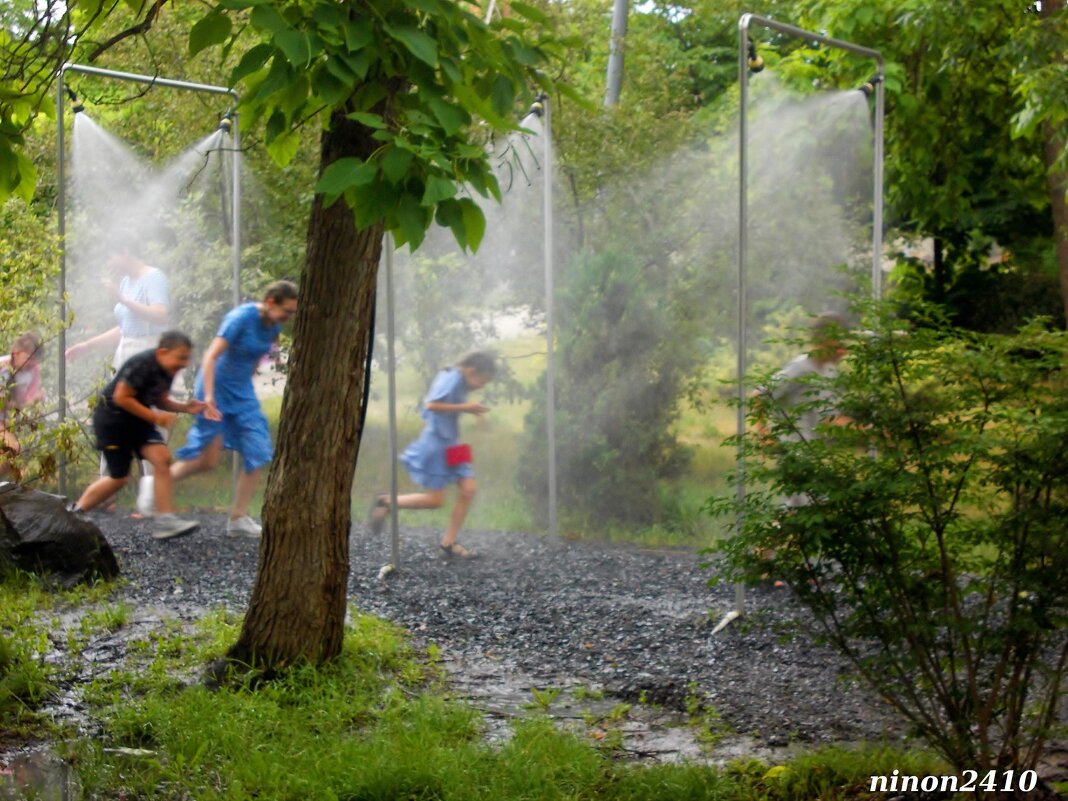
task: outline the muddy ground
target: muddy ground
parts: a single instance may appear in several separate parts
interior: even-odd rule
[[[807,616],[788,589],[756,588],[747,592],[747,615],[715,634],[712,628],[733,605],[734,587],[708,585],[715,572],[701,566],[706,557],[685,549],[650,549],[511,532],[464,532],[462,540],[481,554],[477,560],[446,559],[437,548],[438,530],[403,525],[398,569],[383,582],[377,575],[392,554],[388,534],[374,539],[361,523],[352,530],[350,596],[360,609],[385,617],[412,631],[418,645],[435,644],[465,695],[485,701],[489,683],[519,689],[573,687],[603,690],[612,698],[682,710],[697,700],[720,715],[720,726],[763,746],[901,738],[905,728],[876,697],[850,678],[847,664],[830,649],[817,645],[806,631]],[[148,523],[120,515],[92,515],[116,552],[128,583],[122,592],[129,604],[187,615],[201,608],[222,605],[241,611],[247,602],[254,576],[258,541],[226,536],[222,514],[198,514],[202,529],[187,537],[162,543],[150,539]]]

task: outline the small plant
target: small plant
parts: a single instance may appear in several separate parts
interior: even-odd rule
[[[539,709],[544,712],[548,712],[552,704],[561,693],[561,688],[547,688],[543,690],[536,688],[531,688],[533,702],[523,705],[527,708],[534,709]]]
[[[572,693],[575,699],[580,701],[587,700],[602,700],[605,696],[603,688],[595,689],[585,685],[580,685],[575,687]]]

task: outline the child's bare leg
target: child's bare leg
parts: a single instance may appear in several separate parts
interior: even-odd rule
[[[170,464],[170,453],[168,447],[160,442],[143,446],[141,453],[142,460],[153,467],[155,506],[156,514],[166,514],[174,512],[173,499],[173,479],[169,468]]]
[[[89,511],[105,501],[120,490],[128,482],[128,476],[120,478],[112,478],[108,476],[103,476],[92,483],[83,493],[75,505],[79,511]]]
[[[430,490],[432,491],[421,493],[411,493],[397,496],[397,505],[398,509],[434,509],[439,508],[444,504],[445,498],[445,494],[444,490]],[[384,499],[388,506],[389,501],[389,497],[387,494]]]
[[[207,445],[195,459],[188,461],[176,461],[170,468],[170,473],[175,481],[179,481],[193,474],[213,469],[220,463],[222,455],[223,437],[220,435]]]
[[[230,513],[230,518],[234,520],[247,515],[250,504],[262,471],[258,469],[248,472],[242,471],[239,475],[236,483],[233,502]]]
[[[477,490],[477,484],[474,478],[467,477],[459,479],[457,500],[452,510],[448,526],[440,544],[447,548],[456,542],[459,530],[462,526]]]

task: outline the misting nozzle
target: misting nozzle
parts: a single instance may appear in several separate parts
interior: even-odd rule
[[[84,111],[84,106],[75,93],[70,87],[66,87],[66,92],[72,103],[72,112],[76,114],[80,112]]]
[[[232,112],[228,112],[221,118],[217,129],[229,134],[232,129]]]
[[[549,97],[544,92],[538,94],[531,106],[528,112],[528,117],[531,113],[540,117],[544,114],[544,104]]]
[[[747,63],[751,72],[758,73],[764,69],[765,63],[763,59],[757,53],[754,40],[748,40],[748,58]]]
[[[871,97],[874,93],[876,85],[882,82],[883,79],[881,75],[877,74],[870,78],[857,89],[867,97]]]

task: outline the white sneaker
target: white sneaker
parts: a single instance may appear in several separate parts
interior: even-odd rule
[[[246,515],[235,519],[232,518],[227,521],[226,532],[231,535],[257,538],[261,536],[263,527],[249,516]]]
[[[200,526],[197,521],[178,518],[174,513],[164,513],[155,515],[154,528],[151,536],[157,540],[165,540],[187,535]]]
[[[136,503],[136,507],[139,513],[146,517],[152,516],[155,508],[154,477],[150,476],[142,476],[139,482],[139,486]]]

